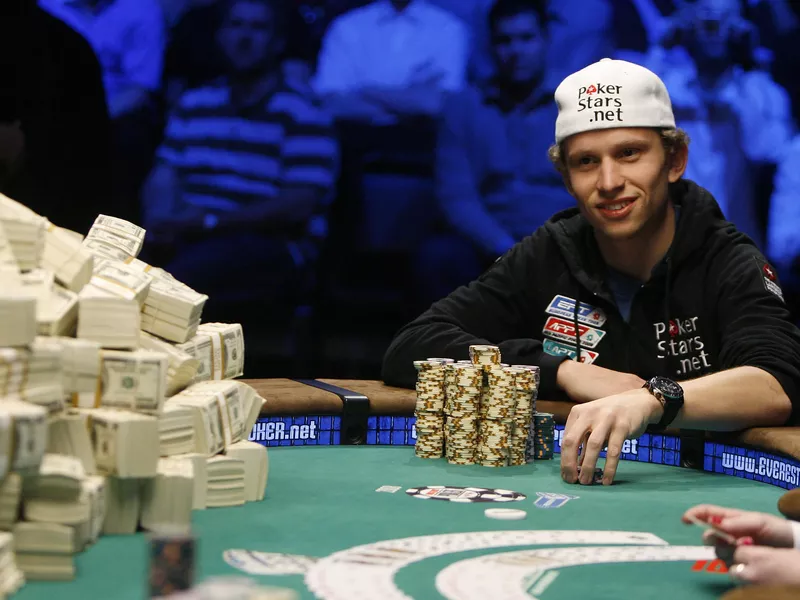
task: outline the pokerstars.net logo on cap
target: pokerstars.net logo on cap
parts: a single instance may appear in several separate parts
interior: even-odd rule
[[[577,92],[578,114],[590,109],[594,113],[589,117],[589,122],[623,122],[623,103],[620,96],[623,86],[598,82],[598,83],[580,87]]]

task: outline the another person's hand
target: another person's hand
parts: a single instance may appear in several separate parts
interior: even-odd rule
[[[204,230],[204,225],[205,211],[199,208],[193,207],[189,207],[178,214],[159,219],[148,226],[147,230],[152,242],[165,245],[169,245],[175,242],[179,237],[191,235],[199,233]]]
[[[608,447],[602,481],[603,485],[610,485],[614,480],[623,444],[628,439],[636,438],[644,432],[648,425],[659,421],[663,412],[660,402],[646,390],[639,388],[575,406],[571,409],[565,428],[561,446],[561,473],[563,481],[570,483],[592,484],[599,454],[607,443]],[[578,455],[582,444],[582,453]]]
[[[558,387],[566,393],[572,402],[585,403],[642,388],[646,381],[635,375],[616,371],[593,365],[567,360],[559,365],[556,382]]]
[[[688,510],[681,519],[688,524],[692,517],[711,524],[737,539],[736,545],[728,544],[710,529],[703,534],[704,543],[714,546],[717,556],[728,564],[730,576],[735,580],[755,584],[800,585],[800,551],[793,549],[794,541],[794,532],[790,522],[780,517],[758,512],[738,510],[711,505],[699,505]]]
[[[753,544],[760,546],[769,546],[777,548],[791,548],[794,542],[792,526],[786,519],[776,516],[758,512],[728,508],[712,505],[698,505],[688,510],[681,519],[685,523],[690,523],[690,517],[713,525],[738,539],[750,539]],[[705,544],[717,546],[721,540],[710,530],[704,533],[703,539]]]

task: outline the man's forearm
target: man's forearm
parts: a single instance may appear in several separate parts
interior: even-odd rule
[[[757,426],[777,426],[785,424],[791,413],[791,402],[779,383],[771,374],[757,367],[744,366],[724,371],[681,383],[684,390],[684,406],[673,423],[672,427],[692,429],[724,431],[734,431]]]
[[[149,100],[149,93],[146,89],[136,86],[130,86],[114,94],[109,100],[109,114],[113,120],[146,105]]]

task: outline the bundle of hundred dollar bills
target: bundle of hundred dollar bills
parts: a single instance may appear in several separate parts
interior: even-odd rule
[[[133,533],[140,529],[190,528],[193,510],[262,500],[267,483],[268,459],[265,447],[247,440],[265,402],[252,387],[235,379],[244,375],[244,332],[238,323],[202,323],[206,296],[138,258],[145,239],[145,230],[127,221],[100,214],[86,236],[57,226],[16,201],[0,194],[0,564],[0,596],[12,594],[28,579],[70,579],[76,577],[75,555],[89,549],[100,535]]]

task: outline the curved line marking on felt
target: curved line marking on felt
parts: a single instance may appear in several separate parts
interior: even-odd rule
[[[352,547],[332,554],[321,559],[307,571],[304,584],[320,600],[372,600],[377,597],[383,600],[413,600],[395,586],[394,576],[401,569],[416,562],[438,556],[466,551],[513,546],[591,545],[602,544],[664,546],[668,543],[654,534],[645,532],[560,530],[514,530],[506,531],[472,532],[413,537],[389,540]]]
[[[531,592],[536,587],[535,582],[546,573],[556,569],[591,564],[682,561],[708,560],[715,557],[713,548],[704,546],[584,546],[573,548],[551,548],[495,554],[458,561],[441,570],[436,577],[436,588],[447,600],[483,600],[492,597],[508,600],[538,600]]]

